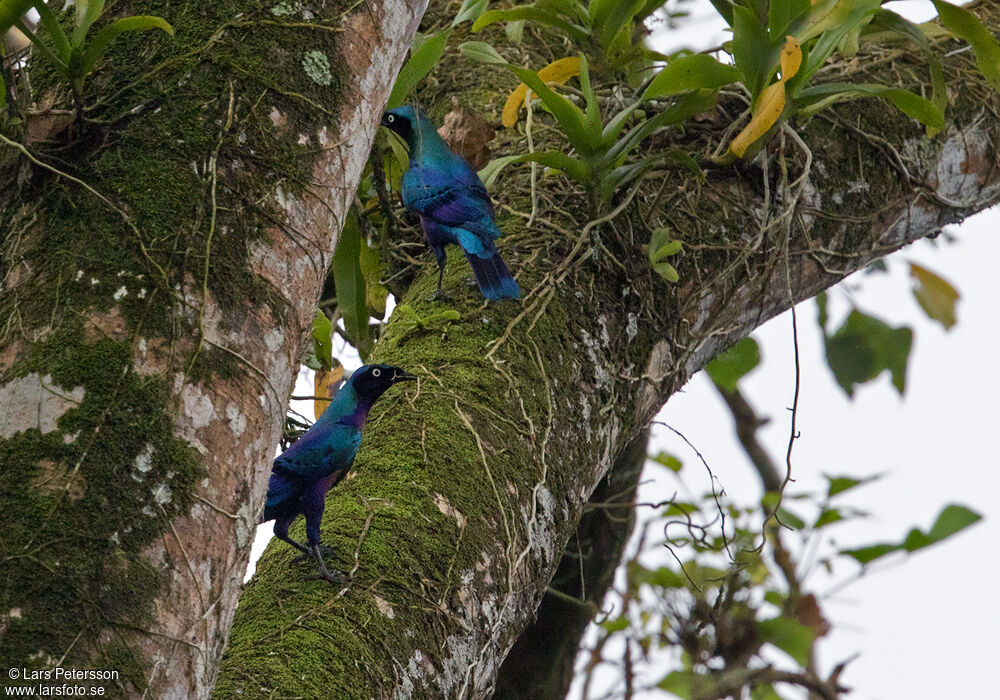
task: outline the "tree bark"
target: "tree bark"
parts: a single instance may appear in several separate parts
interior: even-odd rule
[[[842,104],[795,128],[801,144],[787,131],[769,146],[762,161],[707,167],[704,182],[679,169],[659,171],[605,220],[587,223],[587,203],[559,177],[527,184],[526,167],[506,173],[497,188],[501,251],[526,293],[522,305],[485,303],[463,280],[467,272],[460,254],[450,254],[446,282],[462,318],[448,325],[414,324],[410,316],[394,315],[375,348],[374,359],[398,364],[422,376],[418,387],[392,395],[374,410],[351,477],[329,495],[323,532],[338,568],[354,571],[354,583],[339,589],[309,579],[312,571],[289,564],[294,553],[279,542],[268,548],[240,602],[216,697],[260,697],[272,693],[335,698],[490,697],[505,657],[530,623],[596,485],[669,396],[716,354],[766,320],[890,252],[996,202],[1000,196],[997,162],[997,95],[974,73],[969,52],[947,56],[941,51],[954,98],[946,131],[928,141],[920,126],[877,100]],[[499,69],[477,66],[450,52],[418,99],[438,121],[454,97],[495,118],[512,83]],[[651,138],[647,152],[710,153],[741,105],[729,101],[688,128]],[[847,66],[830,64],[825,77],[908,85],[920,60],[900,51],[891,61],[860,54]],[[667,225],[687,247],[677,261],[682,282],[671,287],[654,275],[641,245],[655,225]],[[565,53],[560,44],[526,31],[523,44],[502,50],[511,62],[539,67]],[[401,301],[428,320],[442,307],[426,301],[436,278],[430,270],[417,278]],[[504,134],[498,141],[504,155],[527,150],[523,136]],[[437,8],[425,20],[427,30],[443,25],[445,15]],[[526,224],[532,193],[542,204],[531,228]],[[787,190],[778,177],[782,155],[790,176]],[[985,19],[1000,28],[992,7]]]
[[[616,460],[606,478],[600,481],[565,550],[550,584],[531,622],[517,639],[498,672],[495,696],[511,700],[557,700],[566,696],[574,677],[574,666],[581,639],[614,581],[614,574],[635,524],[635,494],[645,461],[649,433],[648,429],[638,436]]]
[[[189,698],[208,696],[227,639],[287,401],[342,219],[352,198],[385,101],[424,7],[396,0],[361,7],[322,1],[286,13],[239,0],[114,4],[114,12],[163,15],[176,29],[175,37],[125,34],[85,85],[87,110],[73,121],[47,107],[73,108],[65,85],[37,55],[29,67],[37,114],[0,146],[0,465],[0,656],[9,668],[75,667],[118,671],[119,680],[104,686],[110,696]]]

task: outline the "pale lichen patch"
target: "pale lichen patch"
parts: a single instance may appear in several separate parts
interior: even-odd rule
[[[235,403],[229,402],[225,410],[230,429],[236,438],[241,437],[245,430],[247,422],[246,417]]]
[[[164,505],[170,502],[172,498],[172,492],[169,486],[164,483],[160,483],[153,488],[152,493],[155,502],[159,505]]]
[[[284,334],[280,328],[276,328],[264,335],[264,341],[268,349],[271,353],[275,353],[281,348],[284,343]]]
[[[437,508],[445,515],[454,518],[460,528],[464,527],[467,518],[459,511],[452,506],[444,495],[439,493],[435,493],[432,498]]]
[[[184,407],[184,413],[188,418],[192,428],[197,429],[208,426],[216,414],[210,397],[206,394],[196,385],[188,383],[184,385],[181,393]]]
[[[325,54],[317,50],[313,50],[306,53],[302,62],[303,68],[308,77],[316,83],[323,86],[327,86],[331,84],[333,80],[329,59]]]
[[[17,378],[0,387],[0,406],[3,417],[0,421],[0,439],[6,439],[17,433],[36,428],[44,435],[57,429],[57,422],[60,417],[80,404],[84,397],[85,391],[83,385],[66,390],[54,386],[51,375],[42,376],[35,372]]]
[[[373,594],[373,599],[380,612],[389,619],[395,619],[395,613],[390,603],[376,594]]]
[[[142,474],[149,472],[152,468],[152,458],[154,451],[154,447],[151,443],[147,443],[143,451],[136,456],[133,462],[133,466],[135,470]]]

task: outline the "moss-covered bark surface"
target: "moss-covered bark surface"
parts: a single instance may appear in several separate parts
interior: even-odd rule
[[[388,84],[409,42],[411,9],[389,3],[381,11],[395,13],[398,26],[370,44],[369,72],[348,65],[363,54],[354,44],[384,17],[342,2],[270,3],[220,2],[110,3],[94,30],[123,15],[160,14],[176,33],[124,33],[84,83],[82,104],[74,103],[68,86],[38,54],[31,57],[14,115],[23,121],[4,125],[0,153],[0,394],[0,656],[8,667],[43,669],[55,666],[117,670],[119,678],[104,685],[107,694],[194,697],[210,686],[234,606],[268,458],[278,436],[287,393],[344,207],[337,185],[350,190],[360,168],[327,142],[371,138],[356,122],[376,122],[377,108],[358,108],[359,84],[382,71]],[[318,209],[328,214],[300,227],[294,215]],[[59,20],[71,27],[72,7]]]

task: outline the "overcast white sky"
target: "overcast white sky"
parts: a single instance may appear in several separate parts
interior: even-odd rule
[[[825,365],[813,301],[799,304],[799,344],[802,367],[798,423],[801,433],[793,455],[797,490],[825,489],[822,473],[861,475],[887,472],[882,480],[854,491],[850,503],[874,513],[875,518],[831,529],[839,547],[900,540],[911,526],[929,527],[944,504],[962,503],[984,515],[984,520],[953,539],[878,570],[820,602],[835,631],[819,645],[823,670],[860,651],[842,678],[856,700],[927,700],[996,698],[995,665],[1000,656],[1000,599],[995,594],[1000,568],[996,553],[1000,507],[998,400],[1000,384],[995,358],[999,344],[997,264],[1000,259],[1000,212],[990,210],[948,230],[959,238],[954,244],[920,242],[888,259],[888,275],[855,276],[831,292],[832,328],[839,324],[850,302],[893,325],[909,325],[916,330],[904,397],[899,397],[885,375],[847,399]],[[658,418],[681,431],[702,453],[730,496],[747,505],[759,497],[760,484],[736,441],[728,413],[705,376],[699,374],[663,410]],[[786,313],[763,326],[754,334],[761,346],[763,364],[740,385],[759,413],[773,419],[758,435],[780,464],[787,444],[794,377],[790,315]],[[961,292],[957,325],[948,333],[927,318],[912,297],[907,261],[917,262],[949,279]],[[706,47],[725,39],[707,2],[689,2],[694,20],[683,24],[680,32],[687,48]],[[667,451],[682,456],[689,485],[696,488],[697,459],[679,439],[663,428],[656,430],[648,452]],[[669,497],[676,487],[672,476],[655,466],[646,470],[640,501]],[[842,567],[832,579],[816,573],[805,585],[820,595],[848,576],[851,567]],[[929,2],[913,2],[903,8],[912,19],[925,19],[934,13]],[[270,522],[260,527],[251,560],[256,560],[270,536]],[[311,393],[311,384],[304,376],[296,393]],[[667,698],[662,691],[648,691],[639,697]]]

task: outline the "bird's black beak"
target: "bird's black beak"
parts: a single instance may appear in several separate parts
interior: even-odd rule
[[[388,121],[388,116],[389,116],[388,112],[386,112],[382,114],[380,122],[381,126],[390,127],[390,123]]]
[[[394,383],[402,381],[415,381],[419,378],[417,376],[404,371],[400,369],[396,369],[392,379]]]

